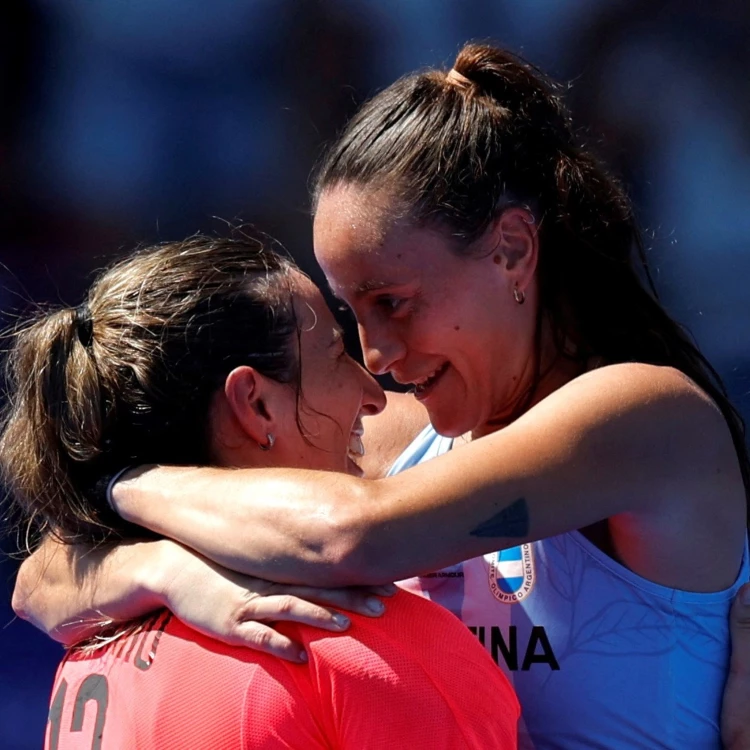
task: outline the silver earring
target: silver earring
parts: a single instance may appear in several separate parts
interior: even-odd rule
[[[271,433],[267,433],[267,444],[265,445],[259,444],[259,448],[263,451],[268,451],[272,449],[274,445],[275,441],[275,436]]]
[[[519,290],[517,286],[513,290],[513,296],[515,301],[520,305],[524,304],[525,300],[525,292]]]

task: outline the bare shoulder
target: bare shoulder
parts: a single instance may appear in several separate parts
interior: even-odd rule
[[[633,362],[603,366],[585,373],[572,381],[569,385],[581,387],[586,386],[601,390],[617,389],[622,395],[635,402],[643,398],[664,397],[677,397],[700,401],[706,406],[716,407],[708,396],[686,375],[677,368]]]
[[[658,426],[660,432],[681,427],[701,427],[711,431],[705,437],[714,436],[718,433],[729,435],[726,423],[718,407],[708,395],[686,375],[675,368],[638,363],[623,363],[601,367],[577,377],[542,402],[547,408],[582,407],[582,418],[596,422],[608,422],[614,418],[621,418],[623,427],[641,428]]]
[[[380,414],[363,419],[365,431],[364,437],[365,455],[359,463],[368,478],[379,478],[385,476],[389,468],[408,445],[429,422],[426,409],[409,394],[386,392],[387,406]]]
[[[629,511],[609,517],[608,525],[611,544],[618,559],[635,572],[660,584],[697,591],[716,591],[733,584],[744,544],[746,523],[746,495],[737,454],[727,422],[715,402],[687,376],[674,368],[635,364],[608,366],[583,375],[570,383],[569,399],[588,398],[593,454],[620,476],[616,485],[629,495],[642,498]],[[694,560],[708,557],[712,561],[696,570]],[[717,552],[717,540],[721,540],[721,552]]]
[[[740,481],[739,464],[727,421],[713,400],[689,378],[675,368],[635,363],[625,363],[602,367],[579,376],[545,398],[517,422],[526,422],[529,432],[554,443],[579,447],[593,465],[606,466],[616,472],[627,466],[638,466],[637,476],[620,477],[623,493],[647,493],[651,504],[661,501],[685,503],[688,497],[709,503],[721,483],[736,487]]]

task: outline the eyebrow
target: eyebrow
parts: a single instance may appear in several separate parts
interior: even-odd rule
[[[362,283],[354,290],[355,297],[360,298],[373,291],[376,291],[390,287],[398,285],[391,281],[384,281],[370,280]]]
[[[357,286],[354,290],[354,298],[359,299],[374,291],[378,291],[387,288],[402,286],[404,284],[393,281],[368,280]],[[327,287],[333,298],[338,302],[344,305],[349,309],[352,309],[348,302],[335,292],[330,282]]]

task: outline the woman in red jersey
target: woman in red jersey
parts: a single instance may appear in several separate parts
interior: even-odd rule
[[[282,475],[291,467],[361,475],[352,458],[361,453],[362,417],[379,413],[386,403],[381,388],[345,351],[341,334],[315,285],[287,260],[248,238],[218,239],[199,237],[138,252],[103,274],[91,289],[84,305],[43,315],[19,332],[10,356],[11,389],[0,448],[0,462],[15,505],[33,534],[54,534],[62,545],[98,545],[141,537],[144,531],[119,520],[96,487],[116,465],[145,463],[202,464],[238,468],[263,467]],[[462,623],[435,604],[401,591],[381,619],[353,615],[349,632],[332,634],[288,623],[280,630],[304,645],[307,664],[300,665],[217,641],[190,629],[167,612],[112,631],[97,643],[70,651],[57,672],[45,745],[51,750],[82,748],[339,748],[514,748],[519,709],[512,688]],[[264,600],[272,616],[293,604],[288,594]],[[349,626],[327,611],[329,631]]]

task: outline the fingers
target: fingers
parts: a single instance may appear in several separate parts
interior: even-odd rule
[[[341,613],[334,612],[324,607],[289,594],[284,594],[255,598],[247,602],[237,616],[237,621],[250,620],[270,622],[289,621],[336,632],[340,632],[350,626],[350,619]]]
[[[242,607],[234,616],[234,624],[229,635],[221,640],[236,645],[240,645],[296,663],[305,663],[307,655],[299,644],[274,629],[269,623],[285,621],[295,622],[334,632],[342,632],[352,624],[347,616],[320,605],[330,605],[372,617],[381,615],[385,610],[385,605],[370,592],[375,588],[390,596],[397,588],[391,585],[383,587],[336,589],[323,589],[311,587],[282,585],[278,587],[286,593],[276,595],[256,596],[245,602]]]
[[[351,621],[344,615],[330,611],[326,608],[289,594],[252,598],[235,616],[235,623],[230,636],[222,639],[234,645],[242,645],[296,663],[303,663],[307,661],[307,655],[300,645],[263,622],[274,622],[287,621],[300,623],[339,633],[349,627]]]
[[[330,589],[299,586],[285,586],[284,590],[294,596],[322,605],[337,608],[371,617],[381,616],[385,610],[385,604],[377,597],[372,595],[373,589],[360,588],[356,587],[348,588]]]
[[[298,664],[307,662],[307,655],[302,646],[265,624],[253,621],[244,621],[237,624],[231,637],[222,639],[232,645],[248,647],[254,650]]]
[[[364,587],[364,590],[368,591],[375,594],[379,596],[385,596],[390,597],[394,595],[399,591],[399,587],[394,583],[387,584],[376,586]]]

